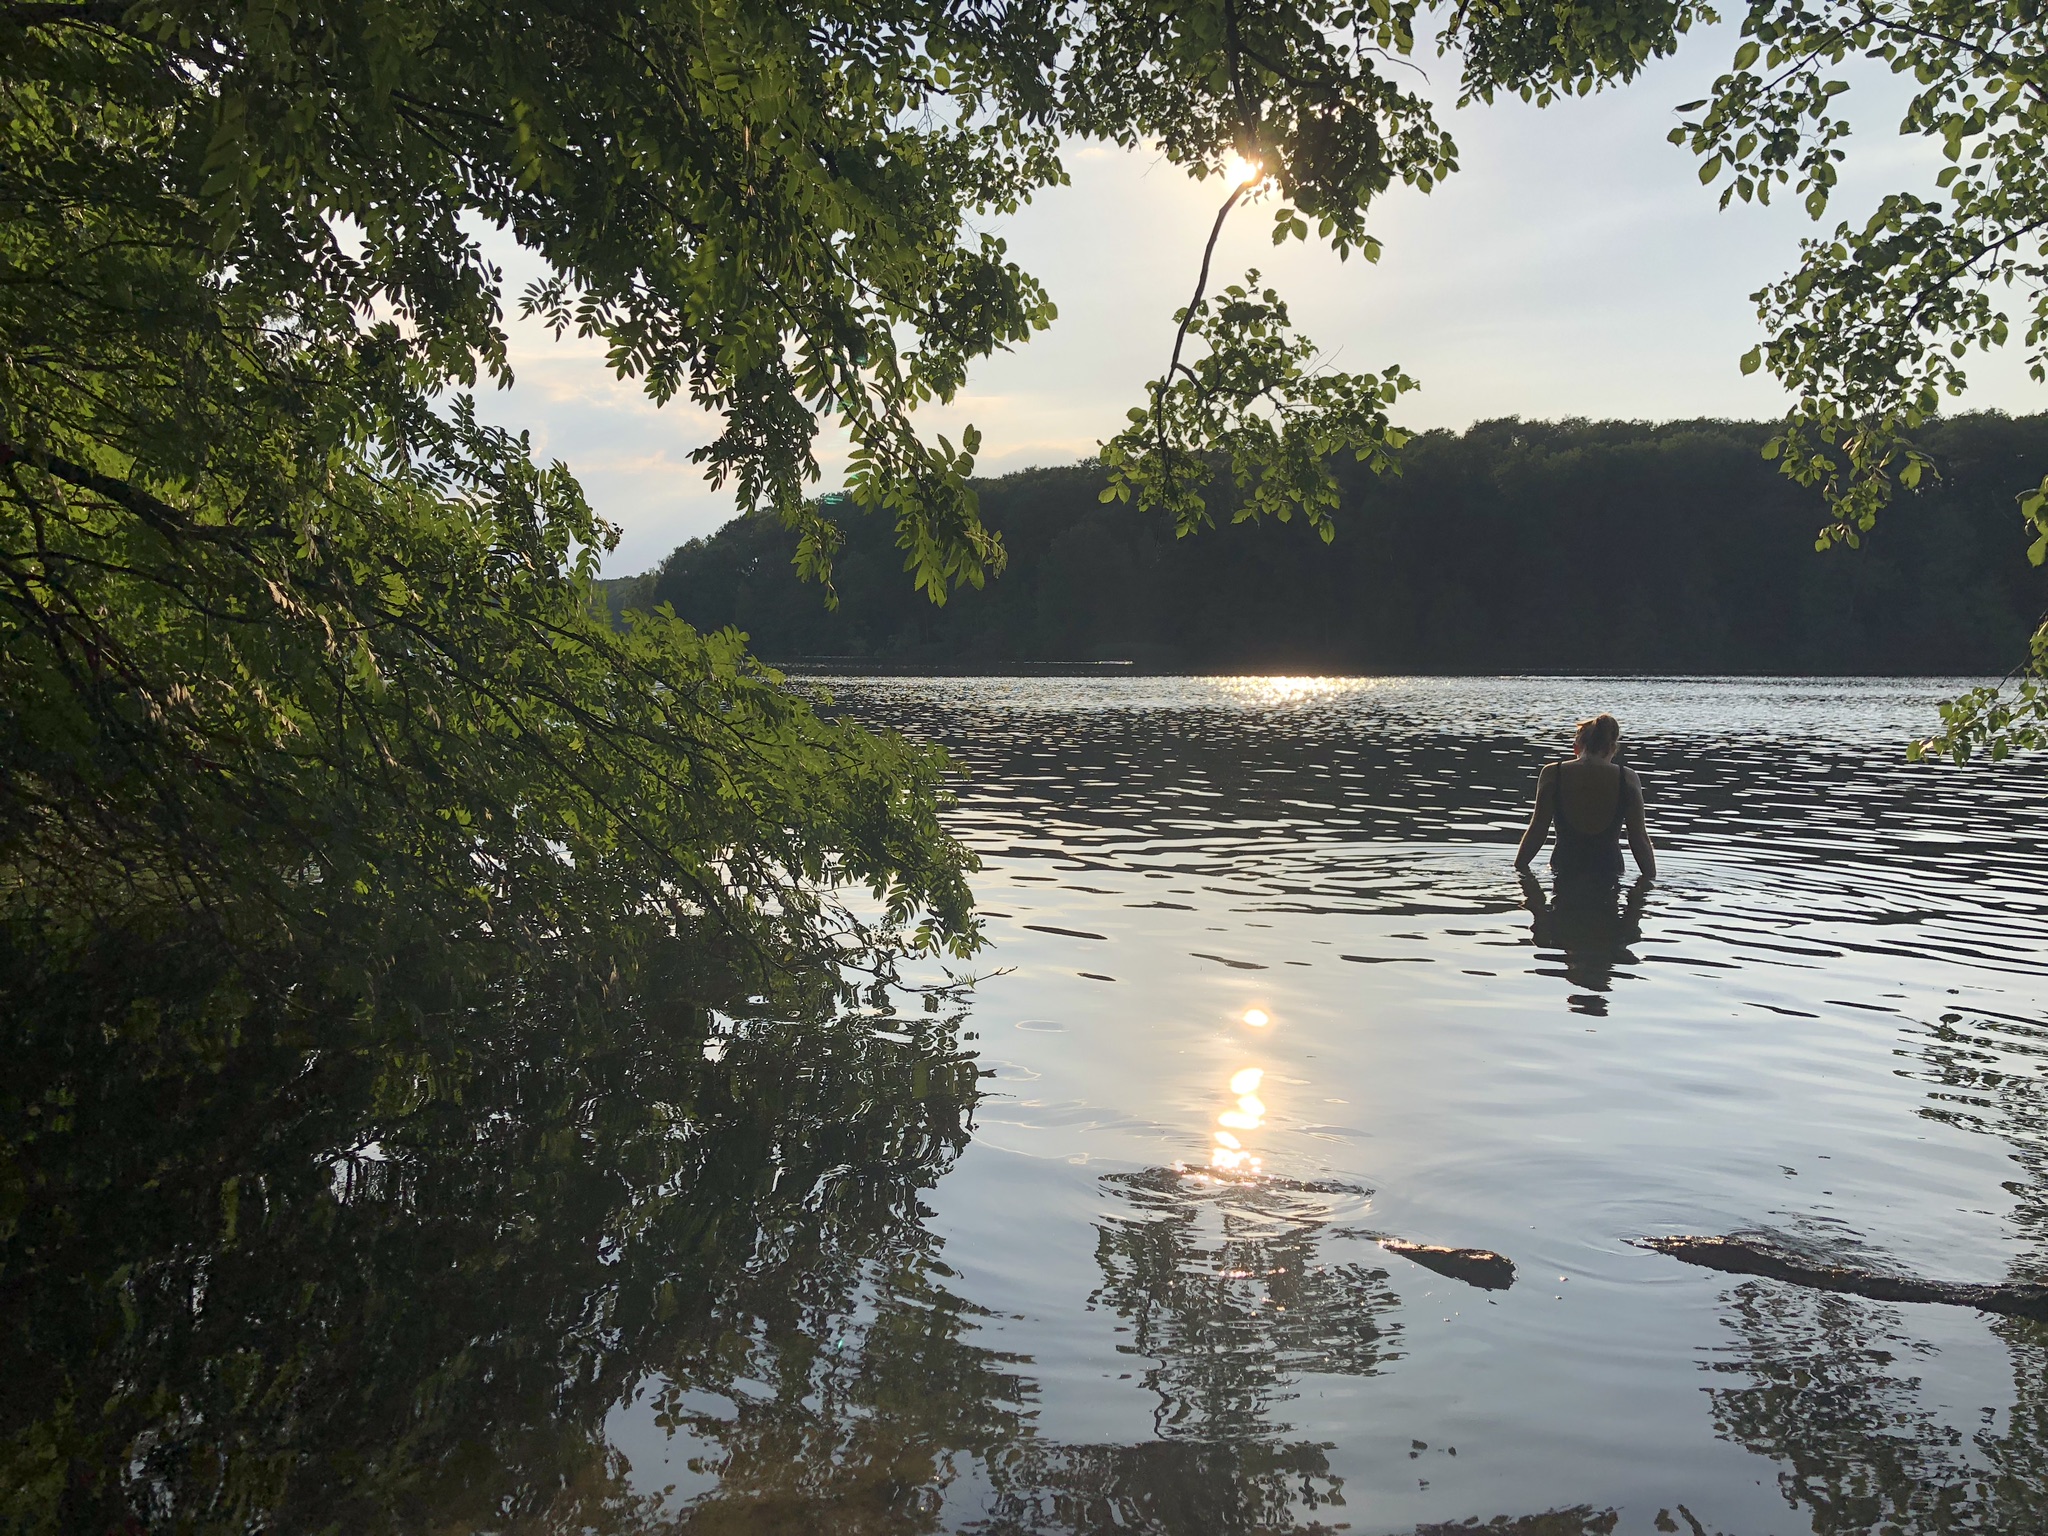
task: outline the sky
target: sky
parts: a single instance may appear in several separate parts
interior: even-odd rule
[[[1270,211],[1241,207],[1219,243],[1212,287],[1256,265],[1289,302],[1296,325],[1335,366],[1356,372],[1398,363],[1422,385],[1395,409],[1397,425],[1461,430],[1486,419],[1772,417],[1785,399],[1768,375],[1742,376],[1737,360],[1760,336],[1750,294],[1795,264],[1799,238],[1815,229],[1795,201],[1717,211],[1718,188],[1701,187],[1694,158],[1666,141],[1677,103],[1702,96],[1733,50],[1735,35],[1720,27],[1694,37],[1631,86],[1539,110],[1517,101],[1456,111],[1453,60],[1420,60],[1460,151],[1461,170],[1428,195],[1398,187],[1376,205],[1369,225],[1386,247],[1380,263],[1344,262],[1313,243],[1270,244]],[[1014,217],[985,222],[1008,240],[1012,256],[1047,285],[1060,319],[1026,347],[981,361],[960,397],[918,419],[953,438],[970,421],[983,432],[979,474],[1079,460],[1118,429],[1170,352],[1174,310],[1188,299],[1223,184],[1194,182],[1154,153],[1075,144],[1063,156],[1073,184],[1049,191]],[[731,493],[711,490],[687,455],[717,433],[711,418],[679,402],[660,409],[604,367],[601,342],[551,338],[538,325],[512,323],[515,387],[479,402],[489,419],[531,431],[539,454],[569,462],[599,512],[623,530],[605,574],[636,574],[735,515]],[[1866,210],[1888,189],[1923,185],[1936,162],[1925,144],[1897,137],[1899,90],[1889,78],[1859,78],[1850,101],[1862,103],[1841,188],[1821,229]],[[2048,403],[2012,349],[1971,363],[1972,390],[1959,407],[2041,411]],[[536,268],[516,250],[495,249],[514,295]],[[836,488],[844,447],[821,437],[822,491]]]

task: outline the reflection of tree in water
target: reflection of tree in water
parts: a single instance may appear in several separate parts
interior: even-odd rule
[[[782,1532],[910,1533],[939,1530],[946,1489],[970,1466],[999,1457],[1029,1431],[1031,1384],[1016,1371],[1020,1361],[976,1344],[973,1334],[982,1312],[945,1290],[946,1268],[929,1245],[868,1270],[864,1284],[837,1294],[799,1288],[795,1294],[770,1295],[780,1314],[736,1306],[731,1327],[695,1334],[664,1368],[667,1383],[655,1398],[660,1423],[686,1434],[701,1448],[697,1464],[718,1475],[717,1489],[681,1514],[678,1524],[689,1532]],[[772,1294],[778,1277],[762,1277]]]
[[[715,1391],[714,1405],[677,1389],[668,1398],[674,1422],[706,1449],[700,1463],[720,1474],[719,1486],[676,1521],[688,1533],[897,1532],[955,1530],[987,1536],[1116,1531],[1143,1536],[1229,1536],[1334,1530],[1346,1502],[1324,1445],[1292,1439],[1273,1413],[1302,1374],[1370,1375],[1397,1358],[1396,1298],[1381,1271],[1321,1261],[1316,1249],[1331,1207],[1363,1193],[1350,1187],[1160,1169],[1106,1179],[1132,1208],[1099,1227],[1097,1257],[1103,1278],[1091,1302],[1119,1313],[1132,1334],[1124,1352],[1154,1360],[1141,1384],[1158,1397],[1158,1438],[1130,1445],[1062,1443],[1043,1437],[1030,1406],[1029,1364],[976,1343],[979,1311],[944,1291],[945,1268],[934,1255],[876,1280],[858,1314],[867,1320],[820,1347],[844,1311],[827,1313],[776,1338],[728,1339],[726,1361],[692,1360],[676,1379]],[[1419,1531],[1479,1531],[1501,1536],[1607,1536],[1617,1517],[1590,1507]]]
[[[727,1430],[717,1440],[725,1474],[717,1491],[679,1515],[675,1528],[686,1533],[887,1533],[956,1530],[982,1536],[1118,1531],[1143,1536],[1232,1536],[1320,1529],[1313,1511],[1343,1503],[1322,1446],[1301,1443],[1154,1441],[1131,1444],[1064,1444],[1038,1438],[1027,1425],[1001,1429],[983,1416],[970,1357],[967,1374],[955,1384],[933,1375],[929,1400],[913,1404],[892,1388],[878,1391],[874,1416],[843,1437],[837,1459],[810,1459],[820,1448],[815,1442]],[[864,1373],[892,1381],[900,1363],[878,1353],[861,1362]],[[786,1402],[763,1418],[806,1412]],[[966,1409],[967,1418],[938,1422],[947,1408]]]
[[[1221,1443],[1163,1440],[1128,1445],[1059,1443],[1039,1437],[1015,1362],[973,1343],[973,1310],[928,1287],[929,1273],[915,1296],[896,1294],[885,1283],[873,1304],[872,1321],[823,1356],[791,1338],[779,1349],[810,1355],[811,1369],[801,1380],[781,1361],[766,1395],[735,1391],[715,1409],[675,1417],[706,1450],[703,1461],[720,1474],[718,1488],[677,1516],[676,1528],[693,1533],[894,1533],[963,1529],[987,1536],[1114,1530],[1168,1536],[1221,1536],[1297,1529],[1297,1513],[1341,1501],[1322,1446],[1257,1439]]]
[[[1303,1374],[1370,1375],[1397,1356],[1398,1325],[1389,1316],[1399,1303],[1383,1270],[1321,1260],[1317,1252],[1328,1197],[1357,1197],[1363,1191],[1263,1177],[1246,1178],[1160,1169],[1108,1178],[1128,1198],[1134,1215],[1104,1221],[1098,1232],[1097,1260],[1104,1277],[1090,1304],[1109,1307],[1127,1320],[1132,1336],[1119,1350],[1156,1361],[1142,1381],[1160,1399],[1154,1421],[1161,1436],[1219,1440],[1284,1432],[1270,1417],[1273,1406],[1291,1396],[1290,1380]]]
[[[56,991],[6,1011],[0,1135],[0,1526],[20,1532],[398,1530],[648,1533],[1131,1531],[1186,1536],[1309,1529],[1340,1493],[1323,1447],[1292,1442],[1267,1416],[1296,1372],[1370,1372],[1390,1357],[1389,1294],[1376,1274],[1316,1263],[1303,1188],[1234,1189],[1231,1215],[1170,1174],[1125,1183],[1133,1215],[1103,1234],[1101,1303],[1124,1309],[1155,1359],[1169,1437],[1132,1445],[1054,1444],[1039,1435],[1027,1362],[988,1347],[979,1310],[955,1296],[920,1198],[966,1145],[977,1086],[952,1021],[876,1022],[836,1012],[829,988],[768,998],[725,995],[704,975],[632,975],[596,984],[517,966],[456,971],[439,955],[416,974],[379,977],[377,1000],[296,998],[294,1016],[218,1009],[222,979],[197,965],[185,1003],[161,973],[146,978],[155,1011],[130,1008],[120,966],[95,971],[102,992]],[[627,1400],[668,1422],[717,1485],[693,1504],[669,1501],[608,1437]]]
[[[2025,1177],[2003,1185],[2016,1202],[2011,1219],[2031,1243],[2031,1253],[2014,1267],[2014,1278],[2048,1280],[2048,1075],[2048,1022],[1944,1012],[1921,1047],[1922,1070],[1917,1075],[1934,1087],[1920,1113],[1923,1117],[2003,1139]]]
[[[1807,1510],[1816,1536],[1882,1531],[1908,1536],[1954,1532],[2014,1533],[2048,1530],[2048,1325],[2011,1317],[1985,1323],[2010,1353],[2013,1401],[2002,1413],[1986,1407],[1971,1424],[1954,1424],[1926,1404],[1912,1361],[1935,1352],[1911,1331],[1916,1310],[1763,1282],[1747,1282],[1729,1292],[1727,1322],[1738,1342],[1710,1367],[1718,1376],[1750,1378],[1710,1389],[1722,1434],[1780,1463],[1779,1485],[1790,1505]],[[2025,1021],[1949,1014],[1921,1044],[1919,1076],[1932,1087],[1922,1115],[2003,1138],[2026,1177],[2004,1186],[2016,1198],[2015,1223],[2035,1238],[2033,1252],[2012,1266],[2013,1278],[2042,1278],[2041,1238],[2048,1218],[2048,1112],[2038,1068],[2048,1060],[2048,1028]]]
[[[1425,1524],[1416,1527],[1414,1536],[1611,1536],[1619,1521],[1618,1510],[1578,1506],[1524,1517],[1500,1516],[1484,1522],[1471,1518],[1461,1522]],[[1657,1531],[1667,1529],[1668,1513],[1663,1513]]]
[[[195,973],[189,1011],[161,973],[147,978],[152,1010],[128,1007],[117,966],[99,972],[108,994],[36,996],[6,1015],[7,1079],[0,1105],[0,1526],[24,1531],[632,1527],[649,1514],[603,1435],[611,1407],[651,1370],[771,1331],[801,1337],[854,1292],[866,1267],[926,1264],[919,1195],[966,1145],[975,1074],[943,1021],[908,1025],[908,1042],[833,1012],[828,990],[775,999],[779,1017],[722,1026],[723,1054],[705,1048],[711,1010],[670,1000],[711,989],[701,976],[666,976],[588,986],[519,970],[457,974],[438,961],[417,977],[383,976],[375,1007],[339,998],[328,1017],[269,1018],[253,1007],[219,1013],[220,977]]]
[[[1906,1536],[1955,1532],[2012,1533],[2048,1529],[2048,1328],[2017,1319],[1991,1325],[2012,1353],[2016,1397],[2002,1428],[1990,1419],[1966,1430],[1926,1406],[1911,1361],[1933,1351],[1910,1332],[1896,1307],[1776,1284],[1749,1281],[1730,1293],[1728,1323],[1740,1342],[1710,1369],[1750,1381],[1710,1389],[1718,1432],[1781,1464],[1779,1487],[1790,1505],[1808,1512],[1816,1536],[1881,1531]]]
[[[1332,1476],[1323,1446],[1262,1440],[1208,1443],[1166,1440],[1130,1445],[1029,1445],[1001,1478],[988,1517],[967,1527],[979,1536],[1020,1536],[1033,1532],[1128,1532],[1143,1536],[1251,1536],[1255,1533],[1328,1531],[1315,1512],[1343,1504],[1340,1480]]]
[[[689,1531],[915,1531],[955,1525],[991,1536],[1114,1529],[1171,1536],[1286,1531],[1342,1498],[1322,1445],[1288,1442],[1268,1412],[1299,1373],[1369,1374],[1395,1355],[1385,1314],[1396,1302],[1381,1273],[1316,1260],[1319,1220],[1304,1214],[1354,1190],[1158,1170],[1110,1180],[1133,1203],[1133,1215],[1104,1223],[1097,1247],[1104,1280],[1092,1300],[1125,1316],[1134,1336],[1126,1351],[1157,1359],[1143,1385],[1160,1396],[1159,1439],[1132,1445],[1064,1444],[1040,1437],[1019,1362],[975,1343],[976,1310],[944,1292],[938,1260],[880,1278],[861,1314],[870,1319],[821,1350],[830,1315],[772,1341],[735,1341],[723,1377],[717,1362],[692,1361],[678,1379],[715,1390],[719,1403],[676,1419],[712,1451],[721,1486],[683,1517]],[[744,1380],[773,1385],[774,1392],[747,1396]]]

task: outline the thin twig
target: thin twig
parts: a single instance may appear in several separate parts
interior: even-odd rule
[[[1216,216],[1204,250],[1194,294],[1188,306],[1183,310],[1176,334],[1166,375],[1154,389],[1154,420],[1163,462],[1170,465],[1171,451],[1165,432],[1164,395],[1175,373],[1186,371],[1194,381],[1193,371],[1182,368],[1181,359],[1185,339],[1197,307],[1203,302],[1215,248],[1225,221],[1240,198],[1264,177],[1260,174],[1248,178],[1233,189]]]

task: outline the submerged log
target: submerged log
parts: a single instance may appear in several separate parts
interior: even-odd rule
[[[1490,1250],[1426,1245],[1388,1237],[1376,1238],[1383,1248],[1443,1275],[1485,1290],[1507,1289],[1514,1283],[1515,1267],[1511,1260]]]
[[[1637,1245],[1713,1270],[1777,1279],[1802,1286],[1891,1302],[1947,1304],[2048,1321],[2048,1285],[2021,1283],[1978,1283],[1935,1281],[1874,1271],[1803,1256],[1758,1237],[1671,1236],[1635,1240]]]

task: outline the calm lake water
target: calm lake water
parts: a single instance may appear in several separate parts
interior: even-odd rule
[[[977,881],[993,943],[968,994],[846,1012],[817,972],[773,983],[681,946],[600,977],[470,950],[395,960],[368,992],[194,1014],[166,960],[125,1013],[86,993],[0,1023],[0,1531],[621,1536],[1361,1532],[1360,1536],[2048,1532],[2048,1325],[1708,1272],[1634,1244],[1657,1235],[1759,1233],[1812,1256],[1954,1281],[2048,1278],[2048,765],[1909,768],[1902,746],[1957,681],[1042,679],[838,680],[838,708],[947,744],[972,774],[952,816],[986,863]],[[1647,788],[1662,877],[1587,907],[1516,879],[1510,860],[1537,774],[1579,715],[1611,708]],[[1514,1264],[1512,1285],[1482,1289],[1401,1256],[1387,1240],[1493,1250]]]
[[[847,713],[943,742],[971,771],[954,822],[986,862],[977,882],[992,938],[957,1043],[982,1077],[967,1140],[938,1159],[910,1214],[915,1237],[867,1260],[843,1295],[786,1299],[816,1347],[799,1372],[736,1335],[717,1369],[649,1375],[610,1410],[605,1431],[653,1512],[696,1529],[1063,1531],[1947,1532],[2048,1530],[2048,1327],[1953,1308],[1891,1305],[1695,1269],[1630,1243],[1655,1234],[1763,1231],[1814,1253],[1951,1280],[2048,1279],[2048,770],[1908,767],[1902,745],[1962,683],[1936,680],[832,679]],[[1604,911],[1550,911],[1548,886],[1519,884],[1510,862],[1540,763],[1565,753],[1571,719],[1612,709],[1646,787],[1662,876]],[[1516,1265],[1510,1289],[1477,1290],[1382,1249],[1378,1236],[1499,1251]]]

